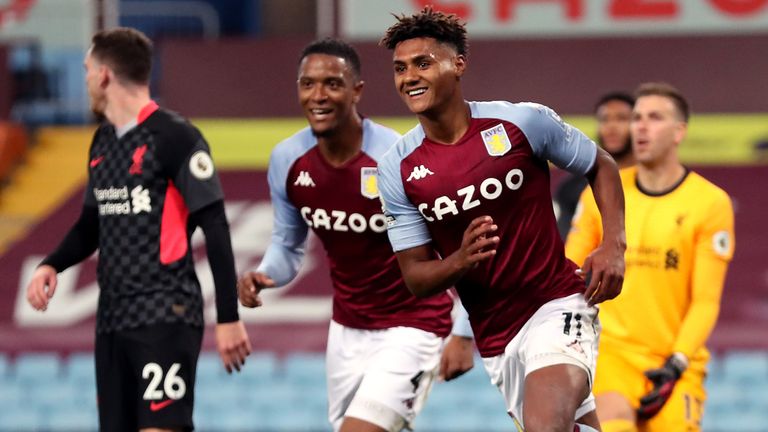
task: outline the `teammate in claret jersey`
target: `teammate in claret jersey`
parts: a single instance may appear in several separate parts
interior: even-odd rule
[[[467,311],[487,371],[504,396],[508,412],[519,429],[530,431],[561,431],[599,429],[591,389],[599,328],[596,304],[620,293],[624,264],[623,197],[614,160],[579,131],[564,123],[551,109],[534,103],[468,102],[462,97],[461,80],[467,67],[466,28],[454,17],[427,8],[412,16],[400,16],[384,37],[381,44],[392,50],[395,87],[409,109],[418,116],[419,125],[405,135],[379,160],[379,184],[388,220],[388,232],[407,285],[418,296],[431,296],[454,284]],[[586,175],[594,187],[604,219],[605,241],[583,268],[592,277],[588,285],[576,274],[577,266],[565,258],[552,207],[548,161],[572,172]]]
[[[235,266],[221,188],[207,144],[200,132],[179,115],[160,108],[150,99],[148,83],[151,65],[151,42],[140,32],[125,27],[97,32],[85,59],[86,82],[92,110],[105,120],[98,128],[91,143],[87,185],[81,215],[57,249],[37,268],[27,288],[27,299],[34,308],[45,311],[54,296],[58,273],[99,251],[98,268],[99,297],[97,313],[95,355],[100,431],[172,431],[191,430],[195,371],[203,334],[203,301],[190,248],[190,235],[199,225],[203,230],[216,289],[217,319],[216,340],[226,370],[239,370],[250,350],[247,334],[238,316]]]
[[[638,87],[637,100],[631,116],[632,146],[637,165],[620,171],[628,207],[625,290],[620,297],[603,305],[601,315],[604,325],[595,384],[598,416],[606,432],[625,432],[700,431],[706,396],[704,381],[709,353],[704,345],[717,320],[726,272],[734,251],[734,215],[731,201],[726,192],[681,164],[677,151],[686,134],[689,114],[688,102],[678,90],[666,83],[647,83]],[[566,247],[567,256],[580,264],[598,244],[602,238],[601,220],[591,193],[588,189],[582,195]]]
[[[297,275],[310,227],[326,249],[334,290],[332,319],[329,330],[326,361],[330,421],[334,431],[375,432],[399,431],[409,426],[420,410],[438,370],[448,380],[473,367],[471,330],[459,320],[441,361],[442,340],[451,332],[452,299],[446,292],[422,299],[414,297],[405,286],[386,234],[386,221],[379,201],[377,160],[399,138],[399,134],[360,115],[356,107],[363,90],[359,58],[353,47],[340,40],[324,39],[308,45],[301,54],[298,75],[298,96],[309,126],[277,145],[270,158],[268,178],[275,218],[271,244],[258,268],[241,276],[239,288],[241,302],[248,307],[261,306],[259,292],[263,289],[287,284]]]

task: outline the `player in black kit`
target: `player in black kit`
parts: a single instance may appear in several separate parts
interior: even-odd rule
[[[198,226],[203,230],[216,289],[217,324],[216,335],[218,349],[226,370],[239,370],[250,350],[248,337],[237,311],[236,274],[221,186],[207,144],[199,131],[179,115],[160,108],[150,99],[148,85],[151,66],[151,41],[134,29],[118,28],[97,33],[85,58],[86,81],[92,110],[104,120],[93,137],[88,164],[88,181],[81,215],[59,246],[40,264],[27,288],[27,299],[34,308],[44,312],[55,292],[57,273],[83,260],[99,249],[98,278],[100,293],[97,312],[95,353],[100,431],[170,431],[191,430],[195,371],[203,334],[203,300],[192,257],[189,237]]]

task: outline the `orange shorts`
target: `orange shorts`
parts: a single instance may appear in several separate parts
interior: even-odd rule
[[[633,408],[639,407],[641,398],[652,389],[652,383],[644,376],[644,371],[663,366],[664,358],[655,358],[622,350],[611,349],[601,344],[598,356],[593,392],[598,399],[602,393],[616,392],[624,396]],[[676,384],[672,394],[660,412],[652,418],[638,423],[638,431],[643,432],[666,432],[673,431],[700,432],[706,396],[704,385],[705,372],[704,367],[692,364]]]

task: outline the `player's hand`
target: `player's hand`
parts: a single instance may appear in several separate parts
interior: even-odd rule
[[[661,368],[649,370],[645,372],[645,376],[653,383],[653,389],[647,394],[640,399],[640,405],[637,411],[638,418],[644,420],[650,419],[660,411],[671,395],[675,385],[687,367],[687,360],[679,355],[674,355],[669,357],[665,363]]]
[[[452,335],[448,340],[444,348],[441,358],[439,373],[439,380],[449,381],[462,375],[473,368],[474,364],[474,338]]]
[[[624,252],[625,248],[618,246],[608,245],[604,242],[587,257],[582,267],[578,273],[586,278],[586,282],[587,286],[584,295],[589,305],[591,306],[616,297],[620,294],[623,284],[625,268]]]
[[[27,300],[34,309],[41,311],[45,311],[51,298],[53,297],[57,284],[57,272],[51,265],[40,265],[35,271],[27,287]]]
[[[237,321],[228,323],[220,323],[216,325],[216,337],[217,349],[227,372],[231,373],[233,369],[239,372],[241,368],[245,363],[245,358],[251,353],[251,345],[246,330],[242,321]]]
[[[499,236],[490,236],[499,228],[493,222],[491,216],[482,216],[472,220],[463,235],[461,247],[453,254],[458,261],[457,265],[460,269],[465,271],[476,267],[482,261],[489,259],[495,255],[499,240]]]
[[[273,287],[275,286],[275,282],[264,273],[249,271],[242,275],[238,281],[238,295],[241,303],[246,307],[253,308],[261,306],[262,302],[259,296],[261,289]]]

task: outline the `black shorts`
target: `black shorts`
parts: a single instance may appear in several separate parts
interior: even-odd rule
[[[96,335],[95,354],[100,432],[133,431],[143,428],[167,428],[193,430],[193,411],[195,372],[203,335],[203,329],[181,324],[156,324],[150,326]]]

